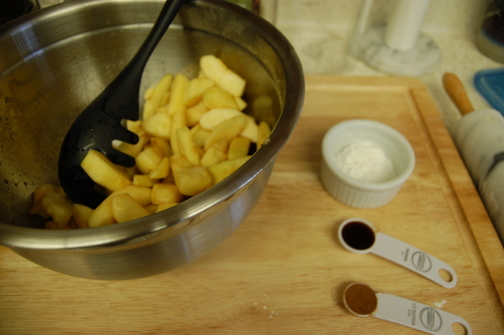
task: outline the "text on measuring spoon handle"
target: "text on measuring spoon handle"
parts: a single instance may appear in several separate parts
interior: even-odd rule
[[[452,288],[456,286],[457,281],[457,277],[455,272],[451,266],[431,255],[402,241],[382,233],[376,233],[376,241],[369,251],[373,253],[389,260],[405,267],[433,281],[446,288]],[[447,278],[443,278],[442,273],[444,273]]]
[[[377,307],[373,314],[374,317],[413,328],[425,332],[432,334],[448,335],[455,334],[452,327],[453,324],[460,324],[465,330],[467,335],[471,335],[472,331],[470,326],[466,320],[458,316],[436,308],[414,301],[385,293],[376,293],[377,299]]]

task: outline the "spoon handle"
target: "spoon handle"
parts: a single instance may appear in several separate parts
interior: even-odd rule
[[[124,86],[133,86],[129,84],[132,77],[138,82],[141,80],[144,69],[152,53],[163,36],[180,9],[185,0],[167,0],[163,6],[156,20],[149,33],[136,53],[120,74],[114,79],[114,83],[119,84],[124,83]]]
[[[145,67],[152,53],[170,25],[185,0],[167,0],[163,6],[155,23],[141,46],[129,62],[124,68],[110,84],[104,92],[97,99],[99,104],[103,106],[105,102],[109,105],[115,108],[108,108],[107,113],[111,115],[113,120],[118,119],[139,120],[139,107],[137,102],[142,78]],[[130,99],[124,99],[124,95],[130,97]],[[135,105],[129,105],[132,101]]]
[[[137,62],[143,64],[142,71],[150,56],[163,36],[177,14],[180,8],[185,0],[167,0],[163,6],[158,16],[158,17],[148,35],[139,49],[132,60],[131,63]]]
[[[446,288],[453,288],[457,283],[457,276],[455,271],[450,265],[427,253],[413,246],[385,234],[378,232],[376,235],[376,239],[375,243],[369,251],[373,253],[405,267],[433,281]],[[443,278],[440,274],[445,271],[449,278],[447,279]]]
[[[452,328],[453,324],[458,324],[465,328],[465,334],[472,334],[471,328],[466,320],[458,316],[436,308],[414,301],[386,293],[376,293],[377,301],[377,309],[371,314],[375,317],[384,320],[399,324],[425,332],[431,334],[437,334],[444,335],[455,334]]]

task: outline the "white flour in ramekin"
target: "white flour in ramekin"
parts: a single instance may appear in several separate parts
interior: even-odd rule
[[[383,150],[383,149],[372,142],[368,141],[356,141],[339,150],[334,157],[334,161],[337,167],[345,174],[352,178],[362,182],[375,183],[386,181],[394,177],[394,169],[392,163]]]

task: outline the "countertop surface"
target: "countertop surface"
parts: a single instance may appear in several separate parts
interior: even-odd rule
[[[503,285],[502,247],[466,170],[444,125],[432,96],[421,81],[412,78],[336,76],[307,76],[305,106],[297,127],[276,161],[271,178],[258,203],[249,216],[231,236],[207,255],[185,266],[160,275],[136,280],[109,282],[76,278],[50,271],[24,259],[9,249],[0,246],[0,334],[364,334],[417,334],[421,332],[372,317],[360,318],[349,313],[342,302],[342,291],[351,282],[364,282],[377,292],[390,294],[418,302],[464,318],[476,334],[504,334]],[[415,169],[398,194],[390,203],[376,209],[357,209],[343,205],[328,194],[320,183],[321,142],[324,134],[333,124],[356,117],[373,119],[392,126],[406,136],[414,150],[416,158]],[[346,250],[337,239],[336,231],[343,220],[356,217],[372,222],[378,231],[404,241],[450,264],[458,275],[455,288],[445,288],[411,271],[372,254],[356,254]],[[413,306],[403,311],[412,322],[420,326],[423,314]],[[439,318],[425,320],[427,326],[439,325]]]
[[[333,334],[337,333],[374,334],[377,329],[386,334],[420,334],[420,332],[372,318],[358,318],[348,313],[342,304],[341,295],[346,283],[364,281],[375,290],[400,296],[437,307],[465,318],[472,327],[475,334],[504,334],[504,277],[503,250],[491,228],[491,223],[449,136],[461,116],[444,91],[441,78],[445,72],[454,72],[462,80],[475,109],[489,108],[488,104],[474,88],[473,77],[477,71],[504,66],[483,55],[475,46],[475,33],[429,30],[427,32],[441,50],[442,59],[435,71],[416,78],[395,78],[371,68],[361,60],[350,57],[340,76],[308,76],[306,106],[298,127],[279,158],[270,182],[257,207],[232,236],[208,255],[193,263],[162,275],[127,282],[100,282],[70,277],[47,270],[22,258],[7,248],[0,246],[0,334],[284,334]],[[325,192],[318,179],[321,138],[330,125],[356,116],[375,119],[395,127],[406,135],[414,147],[418,162],[413,175],[390,204],[376,210],[356,210],[340,204]],[[446,289],[373,255],[356,255],[344,250],[333,233],[341,220],[356,216],[372,221],[381,230],[438,256],[452,265],[460,277],[456,288]],[[338,114],[331,108],[340,105]]]

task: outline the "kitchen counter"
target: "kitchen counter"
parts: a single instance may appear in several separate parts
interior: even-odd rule
[[[298,127],[277,160],[270,182],[256,208],[234,234],[206,256],[186,266],[158,276],[123,282],[94,281],[66,276],[43,268],[22,258],[9,249],[0,246],[0,334],[346,334],[375,334],[377,329],[384,334],[420,334],[420,332],[373,318],[358,318],[346,311],[342,303],[342,291],[347,283],[362,281],[378,291],[396,295],[437,307],[465,318],[476,334],[504,334],[504,252],[478,195],[449,135],[461,116],[442,89],[441,79],[444,72],[453,72],[461,78],[476,109],[489,107],[487,103],[474,88],[472,79],[476,71],[504,66],[480,54],[474,43],[475,31],[446,31],[427,24],[426,32],[441,49],[442,62],[434,72],[415,79],[394,77],[375,71],[359,60],[351,58],[340,76],[308,76],[305,108]],[[319,182],[320,144],[323,134],[332,124],[355,117],[370,118],[389,124],[403,133],[413,145],[418,160],[414,173],[391,203],[378,209],[360,210],[345,206],[330,197]],[[373,255],[352,254],[344,249],[334,236],[339,223],[350,217],[361,217],[374,223],[379,230],[423,249],[452,265],[458,275],[458,285],[452,289],[443,288],[409,271]]]
[[[497,279],[502,278],[502,267],[488,268],[478,238],[485,238],[485,252],[497,254],[502,248],[476,192],[428,90],[422,82],[414,78],[335,76],[307,76],[305,108],[295,131],[277,159],[270,181],[258,204],[242,225],[225,241],[199,260],[170,272],[143,279],[113,282],[74,278],[47,270],[22,258],[7,248],[0,246],[0,334],[336,334],[375,334],[377,329],[384,334],[418,334],[418,331],[371,317],[359,318],[346,311],[342,302],[342,291],[350,282],[364,282],[373,289],[422,303],[462,317],[470,324],[474,334],[504,334],[504,313],[500,295],[504,287]],[[324,190],[319,178],[322,136],[333,124],[355,117],[372,119],[388,124],[403,133],[412,145],[416,156],[416,167],[394,200],[382,207],[374,209],[355,209],[339,203]],[[355,254],[346,250],[337,239],[336,232],[342,220],[357,216],[373,223],[378,230],[422,249],[448,263],[456,270],[458,281],[454,288],[445,288],[411,271],[371,254]],[[412,309],[413,322],[422,318]]]

